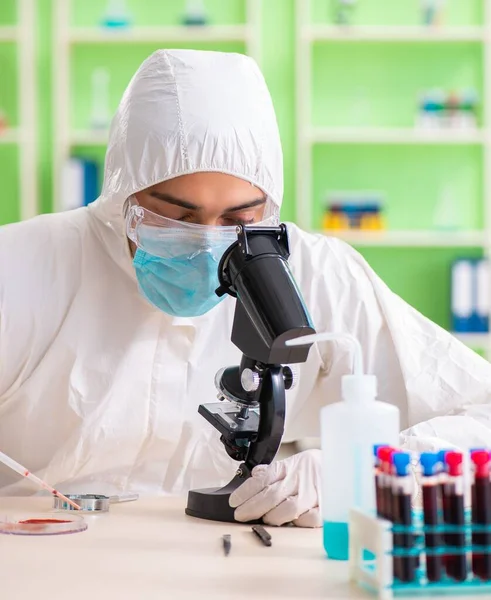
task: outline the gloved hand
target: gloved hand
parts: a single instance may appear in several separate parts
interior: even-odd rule
[[[267,465],[256,466],[252,471],[251,477],[232,493],[230,500],[230,506],[235,508],[235,520],[244,522],[258,519],[262,517],[264,523],[271,525],[278,526],[291,522],[295,525],[301,527],[320,527],[322,523],[319,507],[321,478],[321,450],[308,450],[292,456],[284,460]]]

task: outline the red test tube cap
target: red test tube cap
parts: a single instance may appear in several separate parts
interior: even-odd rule
[[[481,450],[483,451],[475,451],[471,453],[471,459],[475,466],[475,473],[476,477],[481,478],[485,478],[489,477],[490,470],[489,467],[490,457],[487,451]]]
[[[392,462],[392,456],[398,451],[396,448],[390,447],[389,446],[387,454],[387,458],[388,462]]]
[[[448,466],[448,474],[451,476],[458,476],[462,475],[462,469],[463,455],[459,452],[450,451],[445,454],[445,462]]]
[[[396,449],[389,446],[378,448],[378,457],[381,462],[382,466],[382,470],[388,473],[392,472],[391,471],[391,459],[392,455],[396,452]]]
[[[396,449],[389,446],[384,446],[379,448],[378,447],[377,454],[378,458],[382,461],[387,462],[389,462],[393,453],[397,450]]]
[[[387,446],[382,446],[377,449],[377,458],[381,461],[386,461],[387,459],[387,452],[389,449],[389,447]]]

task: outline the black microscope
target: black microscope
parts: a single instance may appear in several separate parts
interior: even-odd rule
[[[241,463],[234,478],[224,487],[189,491],[186,513],[190,516],[217,521],[234,522],[234,510],[229,505],[229,498],[232,492],[246,480],[255,466],[272,462],[279,448],[283,436],[285,419],[285,392],[294,385],[294,372],[289,365],[306,362],[311,344],[293,347],[284,345],[287,340],[315,333],[300,292],[288,265],[289,245],[287,227],[283,223],[278,227],[238,226],[237,231],[238,239],[223,255],[218,270],[220,286],[216,293],[220,296],[228,294],[237,299],[231,340],[243,353],[240,365],[221,369],[214,378],[221,402],[199,406],[199,413],[221,433],[221,440],[229,456]]]

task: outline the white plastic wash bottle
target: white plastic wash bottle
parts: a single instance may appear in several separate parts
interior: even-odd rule
[[[363,375],[362,351],[358,340],[348,334],[338,333],[320,333],[293,340],[286,343],[292,345],[340,339],[350,339],[354,347],[353,374],[344,376],[341,383],[342,400],[324,407],[321,411],[322,483],[321,504],[324,526],[324,547],[330,559],[347,560],[349,543],[348,526],[350,508],[355,507],[367,511],[375,511],[375,488],[374,481],[373,448],[376,444],[398,445],[399,433],[399,411],[397,407],[384,402],[376,401],[377,391],[377,381],[375,375]]]

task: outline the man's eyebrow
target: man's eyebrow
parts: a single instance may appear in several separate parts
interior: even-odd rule
[[[155,191],[151,191],[150,196],[176,206],[189,210],[199,211],[203,208],[185,200],[181,199],[168,194]],[[238,206],[234,206],[224,210],[223,214],[235,213],[262,205],[266,203],[266,198],[262,197]]]
[[[156,191],[152,191],[148,194],[155,198],[176,206],[186,209],[191,210],[198,211],[202,208],[194,204],[185,200],[178,198],[166,193],[161,193]]]
[[[243,204],[241,205],[232,207],[226,210],[225,210],[223,214],[228,214],[245,210],[259,206],[260,206],[266,203],[266,198],[263,197]]]

